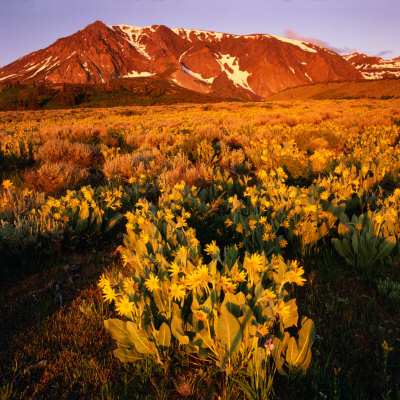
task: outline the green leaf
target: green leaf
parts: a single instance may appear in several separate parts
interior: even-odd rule
[[[285,359],[281,356],[282,354],[285,350],[288,344],[290,337],[289,333],[285,332],[282,340],[277,337],[273,338],[273,342],[275,346],[274,350],[272,352],[272,356],[274,360],[277,370],[280,375],[287,376],[287,375],[283,367]]]
[[[240,324],[236,317],[230,313],[227,307],[222,307],[221,315],[216,322],[216,332],[221,336],[222,342],[226,347],[228,355],[234,354],[240,347],[242,338],[242,334]]]
[[[377,254],[376,259],[378,260],[382,260],[386,257],[392,252],[396,245],[396,239],[393,235],[389,237],[385,238],[381,244],[379,245]]]
[[[158,339],[158,344],[160,347],[167,348],[170,346],[171,340],[171,332],[169,326],[164,322],[161,326],[159,330]]]
[[[124,347],[119,347],[113,351],[114,356],[118,358],[121,362],[135,362],[141,359],[138,355],[136,351],[132,349],[128,349]]]
[[[334,238],[333,237],[332,242],[336,250],[341,257],[345,258],[346,256],[344,248],[342,242],[338,239]]]
[[[182,325],[182,320],[179,316],[174,315],[172,319],[171,326],[172,335],[177,339],[180,345],[184,345],[189,344],[189,338],[184,332]]]
[[[305,371],[307,370],[311,362],[312,356],[311,348],[309,348],[306,356],[304,361],[303,362],[301,366],[302,370]]]
[[[130,340],[133,342],[136,349],[139,353],[144,354],[148,354],[150,355],[155,354],[155,348],[153,344],[149,341],[145,332],[145,331],[139,329],[135,323],[129,321],[125,324],[127,324],[127,328],[129,335]]]
[[[123,219],[123,215],[119,213],[113,217],[110,219],[109,219],[104,231],[106,233],[113,229],[115,225],[116,225]]]
[[[127,327],[127,323],[118,319],[109,319],[104,321],[104,325],[107,330],[111,333],[112,337],[116,340],[118,344],[125,346],[131,345],[134,344],[130,341],[129,334]]]
[[[229,311],[231,313],[237,318],[240,316],[240,304],[235,295],[231,293],[225,293],[225,297],[221,307],[226,307]]]
[[[213,347],[213,341],[207,329],[201,329],[196,335],[193,340],[193,343],[201,348],[208,348],[212,349]]]
[[[296,361],[299,353],[298,348],[295,337],[290,337],[287,350],[286,353],[286,360],[290,367],[296,367]]]
[[[359,254],[359,235],[358,231],[355,231],[352,236],[351,241],[352,239],[352,245],[353,249],[356,254]]]
[[[297,326],[298,320],[298,308],[296,303],[296,299],[292,299],[287,302],[286,303],[287,306],[290,306],[290,314],[286,316],[283,320],[283,324],[285,329],[286,329],[293,326]]]
[[[299,353],[296,360],[296,365],[300,366],[303,370],[303,364],[307,356],[309,350],[314,342],[316,333],[315,329],[315,325],[312,320],[307,318],[303,318],[302,322],[302,326],[299,332],[299,336],[298,345]]]

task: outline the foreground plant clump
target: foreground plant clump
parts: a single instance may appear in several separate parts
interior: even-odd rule
[[[95,277],[103,299],[100,304],[82,307],[87,317],[93,317],[105,341],[113,337],[113,361],[125,369],[146,365],[172,378],[174,390],[184,396],[174,372],[176,365],[190,365],[187,377],[218,396],[260,399],[274,397],[285,399],[298,396],[302,381],[308,395],[350,398],[353,382],[380,371],[374,392],[400,393],[396,385],[397,328],[381,328],[393,315],[399,304],[400,220],[400,130],[398,122],[400,109],[396,103],[339,101],[318,103],[232,104],[103,110],[50,112],[46,114],[10,113],[0,116],[0,165],[2,169],[0,197],[0,274],[10,278],[16,271],[25,276],[71,252],[88,255],[106,247],[112,250],[113,262]],[[348,354],[352,350],[338,346],[343,332],[359,318],[351,307],[368,316],[380,314],[383,320],[358,345],[378,355],[379,363],[366,372],[365,359],[372,359],[369,352],[354,372]],[[356,285],[358,298],[345,310],[350,298],[338,294],[347,289],[346,285]],[[358,338],[368,322],[356,326]],[[363,398],[365,386],[352,397]],[[329,330],[338,320],[340,325],[335,332]],[[88,312],[99,307],[107,313]],[[322,276],[325,280],[323,290],[318,286]],[[364,343],[373,339],[375,348]],[[324,300],[332,292],[333,300]]]
[[[302,276],[305,271],[295,262],[285,262],[281,256],[272,255],[269,261],[263,253],[246,254],[241,262],[236,244],[225,248],[223,259],[215,240],[204,248],[211,260],[207,265],[204,261],[194,229],[188,227],[185,219],[192,215],[182,205],[183,199],[198,200],[187,187],[176,185],[170,194],[166,191],[160,201],[160,206],[165,205],[162,200],[171,197],[173,201],[158,209],[146,202],[139,202],[135,214],[128,213],[127,233],[124,240],[125,247],[120,249],[124,262],[132,271],[131,276],[110,278],[102,277],[99,284],[102,288],[105,300],[115,302],[117,312],[128,320],[112,319],[105,321],[105,326],[117,341],[119,348],[113,352],[122,361],[133,361],[148,354],[162,364],[180,347],[186,351],[212,361],[226,374],[237,373],[243,369],[250,376],[257,374],[257,385],[271,391],[275,368],[282,374],[286,374],[283,365],[285,361],[290,369],[306,370],[311,360],[311,346],[315,336],[313,322],[306,318],[302,318],[298,340],[288,334],[287,329],[298,325],[298,314],[295,300],[291,299],[284,285],[294,283],[302,285],[305,280]],[[179,208],[179,215],[174,215]]]

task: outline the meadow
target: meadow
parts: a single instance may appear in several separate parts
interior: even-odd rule
[[[400,399],[400,104],[395,100],[345,100],[195,104],[33,111],[9,111],[0,113],[0,399]]]

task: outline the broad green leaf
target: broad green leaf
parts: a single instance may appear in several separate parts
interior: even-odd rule
[[[359,235],[358,231],[355,231],[352,236],[351,241],[352,239],[352,245],[353,249],[356,254],[359,254]]]
[[[161,289],[157,289],[153,291],[153,298],[158,309],[158,312],[161,313],[166,312],[168,309],[168,305],[165,297],[163,296],[162,291]]]
[[[121,362],[135,362],[141,359],[136,351],[132,349],[128,349],[124,347],[119,347],[113,351],[114,356],[118,358]]]
[[[200,348],[213,348],[214,344],[212,339],[207,329],[202,329],[202,330],[198,332],[193,340]]]
[[[182,325],[182,319],[175,315],[174,315],[172,319],[171,326],[172,335],[178,340],[180,345],[184,345],[189,344],[189,338],[184,332]]]
[[[341,257],[345,258],[346,256],[344,248],[342,242],[338,239],[333,237],[332,242],[336,250],[339,254]]]
[[[307,370],[311,362],[312,357],[312,353],[311,348],[309,348],[306,356],[301,366],[302,370],[305,371]]]
[[[299,353],[298,348],[295,337],[290,337],[287,350],[286,353],[286,360],[290,367],[296,367],[296,361]]]
[[[286,329],[293,326],[297,326],[298,320],[298,308],[296,303],[296,299],[292,299],[287,302],[286,301],[286,306],[290,306],[290,313],[286,316],[283,319],[283,324],[285,329]]]
[[[114,339],[121,345],[126,346],[131,345],[134,343],[130,340],[129,333],[127,327],[127,323],[124,321],[117,319],[109,319],[104,321],[104,325],[106,329],[110,332]]]
[[[104,232],[106,233],[110,231],[112,229],[123,219],[123,215],[119,213],[113,217],[109,219],[105,228]]]
[[[220,316],[216,322],[216,332],[221,336],[222,342],[226,347],[228,355],[234,354],[240,347],[242,336],[241,328],[239,322],[235,316],[229,312],[228,308],[224,307],[223,306],[222,311]]]
[[[385,238],[381,244],[379,245],[377,255],[377,260],[382,260],[386,257],[392,252],[396,245],[396,239],[393,235],[389,237]]]
[[[153,344],[148,340],[146,333],[138,328],[137,325],[132,322],[128,321],[127,324],[127,328],[129,335],[130,340],[133,342],[136,349],[139,353],[144,354],[150,354],[150,355],[155,353],[155,349]]]
[[[158,345],[161,347],[167,348],[170,346],[171,340],[171,332],[169,326],[164,322],[161,326],[159,330],[158,337]]]
[[[298,345],[299,353],[296,360],[296,365],[302,365],[306,357],[307,357],[308,351],[311,347],[314,341],[315,337],[315,325],[312,320],[307,318],[303,318],[302,322],[302,326],[299,332],[299,336]]]

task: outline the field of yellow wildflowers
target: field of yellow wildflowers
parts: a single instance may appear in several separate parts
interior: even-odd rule
[[[146,399],[188,398],[193,399],[400,399],[400,169],[400,105],[394,100],[343,100],[290,102],[236,103],[0,113],[0,399],[71,399],[75,398]]]

